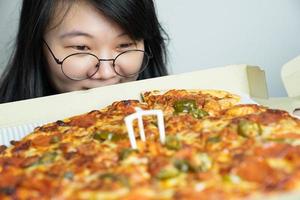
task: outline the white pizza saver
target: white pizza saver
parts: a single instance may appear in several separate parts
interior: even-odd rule
[[[163,145],[165,142],[165,131],[163,114],[162,110],[142,110],[141,108],[137,107],[135,109],[136,111],[137,112],[130,115],[129,115],[124,118],[128,133],[128,134],[130,141],[131,146],[133,149],[137,149],[136,139],[134,133],[133,125],[133,121],[137,119],[138,120],[139,134],[141,140],[145,142],[147,140],[146,139],[143,122],[142,117],[142,116],[151,115],[156,115],[157,117],[159,134],[160,136],[160,141]]]

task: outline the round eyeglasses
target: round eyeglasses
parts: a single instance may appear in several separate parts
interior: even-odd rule
[[[100,59],[95,55],[91,53],[75,53],[67,56],[61,61],[56,57],[51,49],[44,39],[43,41],[56,62],[57,64],[61,65],[61,69],[64,75],[70,79],[77,81],[84,80],[90,78],[95,75],[101,66],[101,62],[105,61],[112,62],[113,70],[114,68],[115,73],[122,77],[130,78],[135,76],[144,71],[148,65],[149,61],[153,56],[142,50],[137,49],[129,50],[120,53],[113,59]]]

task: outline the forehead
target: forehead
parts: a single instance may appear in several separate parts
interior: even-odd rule
[[[83,30],[88,33],[92,35],[97,35],[101,33],[107,33],[110,35],[117,35],[124,32],[119,25],[112,20],[107,17],[99,10],[98,10],[86,1],[77,1],[74,3],[59,3],[56,7],[55,11],[50,21],[47,29],[46,34],[51,33],[60,35],[66,33],[64,32]]]

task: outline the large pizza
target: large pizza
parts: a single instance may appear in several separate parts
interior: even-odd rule
[[[58,121],[39,127],[20,141],[12,141],[10,147],[0,146],[0,199],[120,199],[124,200],[177,199],[241,199],[279,194],[291,191],[300,190],[300,120],[281,110],[270,109],[256,104],[240,104],[240,96],[223,91],[212,90],[170,90],[143,92],[143,101],[133,100],[120,101],[100,110],[95,110],[85,114]],[[132,149],[128,136],[128,130],[123,119],[136,112],[137,108],[144,110],[162,110],[164,114],[164,121],[166,138],[164,143],[160,142],[157,118],[153,116],[147,116],[143,117],[144,130],[146,134],[146,141],[139,140],[139,127],[137,121],[133,123],[138,148]]]

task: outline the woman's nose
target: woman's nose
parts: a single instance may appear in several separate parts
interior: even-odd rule
[[[117,75],[114,69],[113,64],[113,60],[111,59],[103,59],[98,63],[99,67],[98,71],[96,72],[92,78],[93,79],[104,79],[104,80],[113,78]]]

